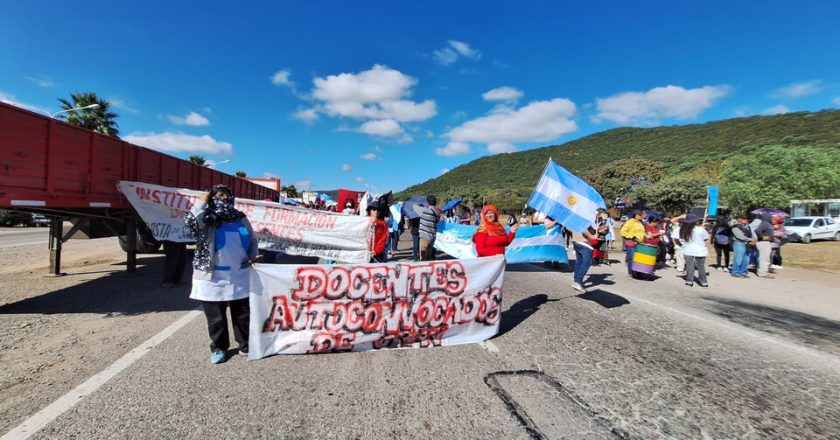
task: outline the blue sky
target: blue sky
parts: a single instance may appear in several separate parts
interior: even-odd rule
[[[6,2],[0,20],[0,100],[47,112],[59,111],[57,98],[88,90],[114,103],[122,138],[181,157],[202,153],[224,172],[243,170],[253,177],[276,176],[303,189],[401,190],[482,156],[558,144],[613,127],[685,124],[748,115],[840,108],[839,2],[819,1],[797,4],[779,1],[745,2],[508,2],[482,1],[446,2],[267,2],[250,4],[230,2]]]

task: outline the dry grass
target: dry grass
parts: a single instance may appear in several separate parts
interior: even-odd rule
[[[840,242],[830,241],[816,241],[809,244],[795,243],[791,243],[783,246],[781,250],[784,266],[790,266],[823,271],[831,273],[840,273]]]

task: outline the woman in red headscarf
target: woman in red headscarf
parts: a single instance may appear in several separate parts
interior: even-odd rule
[[[476,233],[473,237],[477,253],[479,257],[504,254],[505,248],[513,241],[515,234],[519,226],[518,222],[512,226],[509,233],[505,233],[504,227],[499,221],[499,213],[496,207],[492,205],[485,205],[481,212],[481,223]]]

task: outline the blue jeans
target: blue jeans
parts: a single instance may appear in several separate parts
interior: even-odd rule
[[[574,269],[574,282],[581,284],[583,284],[583,280],[589,269],[592,263],[593,250],[578,242],[574,242],[573,245],[576,259]]]
[[[626,256],[625,261],[627,266],[628,272],[628,274],[632,276],[633,274],[632,265],[633,259],[636,249],[635,245],[631,247],[626,248]]]
[[[413,246],[412,251],[412,256],[414,261],[419,261],[419,252],[420,240],[419,235],[412,235]]]
[[[747,254],[747,244],[739,241],[734,241],[733,245],[734,255],[733,268],[732,266],[731,274],[736,275],[746,275],[748,267],[749,262],[749,258]]]

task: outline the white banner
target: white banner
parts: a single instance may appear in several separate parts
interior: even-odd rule
[[[255,264],[251,275],[249,360],[276,354],[295,354],[343,351],[361,351],[384,348],[444,346],[485,341],[498,332],[501,315],[502,290],[505,262],[502,256],[475,259],[354,265],[310,265],[306,266]]]
[[[237,198],[235,207],[246,214],[258,238],[260,249],[279,251],[292,255],[311,256],[349,263],[364,263],[370,260],[370,244],[372,240],[372,225],[369,218],[289,206],[271,202]],[[118,188],[127,198],[154,235],[155,239],[179,242],[194,242],[194,238],[184,222],[184,216],[203,192],[173,188],[139,182],[119,181]]]

